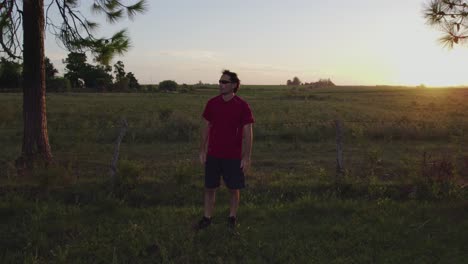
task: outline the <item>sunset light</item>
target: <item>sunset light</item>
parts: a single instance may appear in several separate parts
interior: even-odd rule
[[[336,3],[296,0],[289,5],[282,1],[239,1],[225,13],[225,5],[215,1],[203,1],[196,4],[185,0],[182,8],[178,2],[152,1],[147,15],[136,18],[132,23],[127,24],[133,45],[125,57],[126,67],[137,75],[142,83],[156,83],[165,79],[172,79],[182,83],[215,82],[217,73],[224,68],[235,69],[243,75],[243,83],[256,84],[284,84],[287,79],[297,75],[305,81],[314,81],[320,78],[331,78],[339,85],[425,85],[447,86],[468,84],[466,70],[468,66],[468,48],[456,45],[451,51],[437,42],[442,33],[427,24],[423,17],[423,1],[412,0],[376,1],[372,0],[340,1]],[[47,54],[63,73],[62,61],[66,56],[66,51],[58,47],[53,36],[46,38]],[[119,25],[102,27],[98,32],[113,32]],[[286,17],[286,13],[295,15]]]
[[[0,263],[266,263],[377,263],[468,263],[468,0],[234,0],[0,0]]]

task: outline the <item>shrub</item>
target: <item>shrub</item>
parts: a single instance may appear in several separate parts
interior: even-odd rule
[[[456,194],[458,190],[455,181],[456,175],[456,171],[454,163],[452,160],[453,158],[446,154],[443,155],[439,158],[433,158],[431,155],[424,152],[422,162],[421,175],[427,188],[433,196],[438,198],[450,196]]]
[[[190,181],[192,180],[193,176],[197,174],[197,171],[193,168],[196,168],[191,160],[177,160],[173,165],[173,166],[175,170],[174,172],[173,179],[178,186],[185,186],[189,185]]]
[[[168,119],[163,126],[159,131],[159,138],[168,140],[173,141],[190,141],[197,137],[199,129],[199,125],[196,121],[189,118],[179,113],[172,113]]]
[[[129,85],[130,81],[128,78],[124,77],[114,83],[112,86],[113,90],[115,91],[124,92],[128,92],[130,89]]]
[[[181,89],[180,87],[180,92],[183,93],[188,93],[193,91],[194,90],[192,86],[186,84],[182,84]]]
[[[162,122],[166,122],[169,118],[172,115],[173,111],[172,109],[168,109],[164,108],[165,109],[160,109],[159,112],[159,118]]]
[[[47,92],[70,92],[71,90],[71,83],[69,80],[69,79],[62,77],[58,77],[53,79],[48,80],[47,84],[46,85]]]
[[[151,92],[158,92],[159,90],[159,89],[158,85],[149,85],[148,87],[148,91]]]
[[[148,85],[140,85],[140,91],[145,92],[157,92],[158,90],[158,89],[157,85],[153,85],[149,84],[150,85],[146,84]]]
[[[42,189],[47,190],[54,187],[61,187],[71,185],[76,179],[72,175],[70,167],[67,167],[57,164],[48,165],[40,163],[37,163],[34,170],[32,175],[33,179],[37,181],[39,185]]]
[[[162,91],[176,91],[178,86],[178,84],[174,81],[170,80],[166,80],[159,83],[159,90]]]
[[[133,190],[140,181],[143,170],[143,166],[139,163],[134,161],[124,160],[120,160],[118,164],[117,172],[117,176],[115,184],[114,189],[115,194],[119,197],[124,197],[132,190]]]

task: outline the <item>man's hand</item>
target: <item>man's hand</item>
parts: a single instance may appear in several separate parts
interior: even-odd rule
[[[251,156],[252,142],[253,133],[252,129],[252,125],[251,123],[243,126],[243,144],[242,148],[243,150],[241,164],[240,166],[244,173],[248,172],[249,171],[251,162],[250,158]]]
[[[240,167],[243,171],[245,173],[250,169],[250,165],[251,163],[250,158],[242,158]]]
[[[199,153],[199,159],[201,164],[204,165],[205,165],[206,161],[206,156],[207,156],[206,152],[202,151]]]

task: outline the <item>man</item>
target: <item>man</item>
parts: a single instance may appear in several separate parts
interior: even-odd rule
[[[245,174],[250,167],[252,143],[252,126],[254,119],[249,105],[242,99],[236,95],[240,85],[240,81],[237,74],[228,70],[224,70],[219,81],[219,87],[220,95],[210,99],[207,103],[203,113],[203,117],[205,121],[202,130],[202,137],[199,157],[201,162],[205,167],[204,213],[203,217],[194,228],[201,229],[208,227],[211,223],[212,214],[214,209],[216,191],[220,184],[220,178],[223,177],[224,182],[230,193],[230,213],[228,219],[228,225],[233,228],[237,225],[237,210],[239,205],[240,195],[240,189],[245,187]]]

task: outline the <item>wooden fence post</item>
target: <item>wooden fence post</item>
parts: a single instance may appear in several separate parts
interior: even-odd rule
[[[112,188],[113,190],[116,183],[117,169],[117,161],[118,161],[120,145],[123,138],[124,137],[128,127],[128,124],[126,119],[122,119],[121,124],[121,126],[118,138],[117,138],[113,157],[110,168],[110,173],[112,184]]]
[[[338,181],[344,174],[343,153],[343,122],[340,120],[335,120],[336,134],[337,155],[336,160],[337,164],[336,165],[336,177]]]

